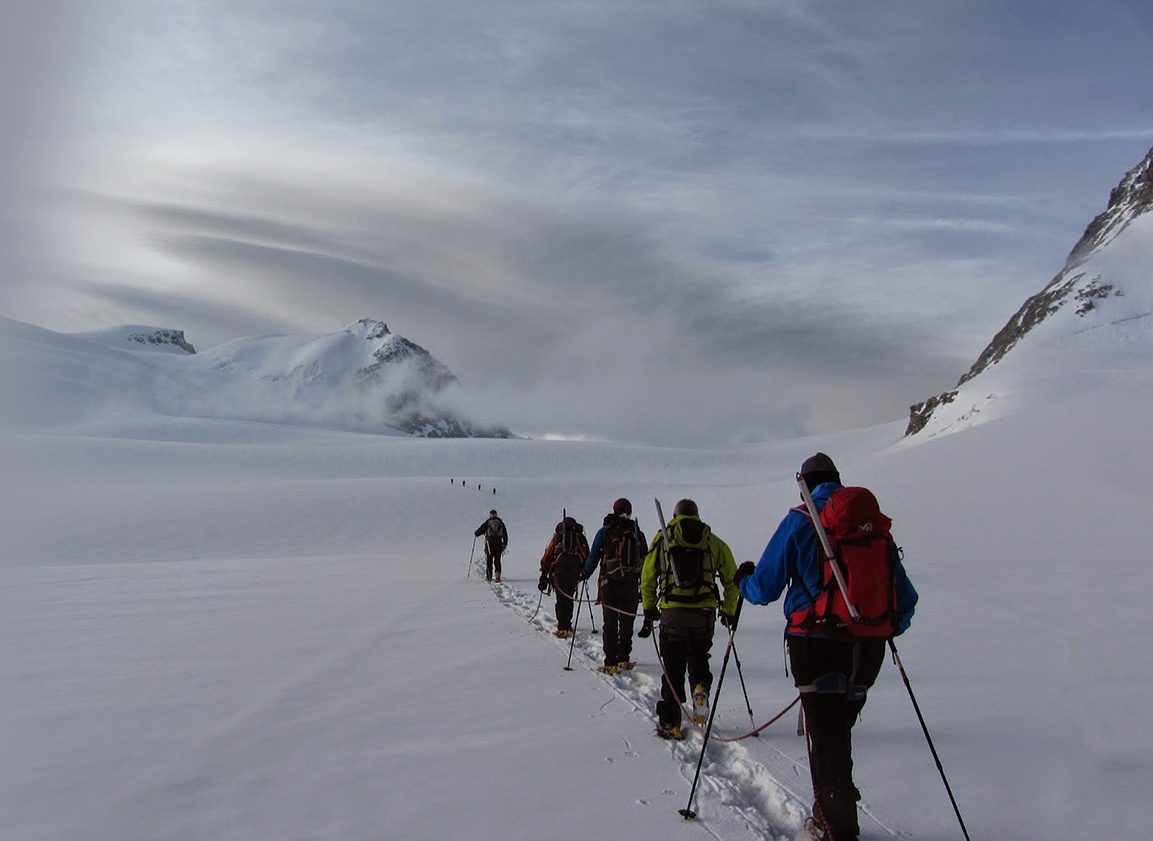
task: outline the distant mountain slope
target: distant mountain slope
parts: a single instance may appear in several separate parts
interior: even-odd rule
[[[425,437],[509,437],[509,430],[478,427],[452,407],[452,391],[461,387],[453,373],[424,348],[392,332],[381,320],[363,319],[330,334],[267,336],[234,340],[198,353],[181,331],[132,325],[65,336],[7,320],[2,331],[10,370],[19,372],[22,393],[31,395],[35,405],[18,415],[42,423],[78,423],[99,413],[152,412],[170,416],[249,420],[371,432],[398,432]]]
[[[105,344],[114,349],[140,350],[144,349],[179,354],[196,354],[195,348],[186,341],[183,331],[171,329],[157,328],[135,325],[125,325],[120,327],[74,334],[78,338]]]
[[[1054,352],[1078,346],[1084,349],[1111,344],[1124,347],[1130,355],[1143,353],[1153,342],[1148,318],[1153,306],[1153,213],[1153,149],[1112,191],[1107,209],[1093,220],[1067,258],[1064,268],[1041,292],[1029,298],[987,346],[955,388],[912,406],[906,435],[936,434],[976,423],[979,416],[989,416],[988,405],[1017,389],[1038,387],[1035,360],[1013,364],[1010,368],[1030,366],[1031,373],[1020,372],[1014,384],[1011,371],[993,378],[991,371],[1013,350],[1013,359],[1047,348]],[[1061,364],[1076,368],[1077,361],[1065,358]]]

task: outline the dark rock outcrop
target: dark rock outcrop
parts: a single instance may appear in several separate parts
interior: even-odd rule
[[[190,354],[196,354],[195,348],[186,341],[183,331],[170,329],[158,329],[146,333],[140,332],[130,334],[126,337],[128,341],[146,345],[172,345]]]

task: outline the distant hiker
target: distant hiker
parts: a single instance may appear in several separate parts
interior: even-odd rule
[[[495,583],[501,583],[501,557],[508,544],[508,535],[504,522],[497,516],[497,511],[494,509],[489,511],[489,518],[476,529],[474,535],[478,537],[483,534],[485,539],[486,571],[486,580],[493,580],[493,574],[495,569]]]
[[[685,702],[685,671],[693,688],[693,714],[696,721],[703,723],[707,717],[708,697],[713,682],[709,662],[717,611],[721,612],[722,622],[728,624],[737,607],[738,591],[734,582],[736,567],[732,551],[700,518],[697,503],[683,498],[675,505],[673,518],[667,525],[668,548],[663,531],[655,536],[643,562],[640,587],[646,620],[660,623],[659,649],[666,676],[662,683],[661,700],[657,703],[658,735],[668,739],[681,739],[681,704]],[[724,595],[716,585],[719,577]]]
[[[639,588],[643,549],[647,544],[638,523],[632,519],[632,504],[627,498],[620,498],[613,503],[613,512],[604,518],[603,525],[596,534],[581,574],[582,580],[588,580],[600,564],[597,602],[602,605],[603,621],[602,639],[604,654],[604,664],[600,669],[610,674],[632,668],[631,653],[635,616],[640,599]]]
[[[798,476],[809,490],[847,581],[850,598],[861,619],[851,619],[805,504],[791,509],[773,534],[757,564],[747,562],[737,571],[740,592],[749,603],[763,605],[777,600],[785,590],[786,643],[794,681],[800,692],[808,731],[811,774],[815,797],[811,827],[816,835],[836,841],[856,841],[859,831],[856,805],[861,796],[853,781],[851,732],[883,663],[887,639],[908,629],[918,600],[889,533],[890,520],[881,513],[872,494],[863,488],[842,488],[839,472],[829,456],[821,452],[805,460]]]
[[[556,596],[555,611],[557,622],[556,636],[567,637],[572,631],[572,620],[582,566],[589,553],[589,548],[583,526],[573,518],[566,516],[556,527],[540,563],[541,573],[537,588],[543,593],[551,586]]]

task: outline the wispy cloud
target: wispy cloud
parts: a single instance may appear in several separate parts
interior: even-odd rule
[[[735,0],[620,3],[609,0],[396,2],[290,0],[271,8],[213,0],[103,0],[95,11],[105,27],[85,40],[89,71],[72,87],[69,154],[55,160],[57,240],[16,314],[49,327],[86,330],[92,320],[153,321],[183,328],[202,343],[271,330],[325,331],[373,315],[442,356],[513,428],[700,443],[883,420],[951,382],[1024,297],[1042,287],[1123,172],[1143,155],[1153,134],[1133,104],[1153,100],[1153,58],[1143,3],[1056,3],[1043,14],[990,0],[869,4]],[[674,383],[694,388],[693,417],[672,420]],[[556,371],[577,373],[578,388],[556,388]]]

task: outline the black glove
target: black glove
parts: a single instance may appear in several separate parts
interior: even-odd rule
[[[644,609],[644,618],[651,623],[659,622],[661,617],[661,613],[659,608],[654,607]]]
[[[547,591],[549,584],[548,574],[543,572],[538,582],[538,590],[543,593]]]
[[[647,638],[652,635],[653,626],[653,622],[646,616],[643,621],[640,629],[636,635],[640,638]]]
[[[720,623],[725,627],[735,632],[737,625],[737,619],[735,616],[724,613],[720,613]]]
[[[734,576],[734,584],[738,585],[741,581],[754,573],[757,565],[750,561],[746,561],[738,567]]]

